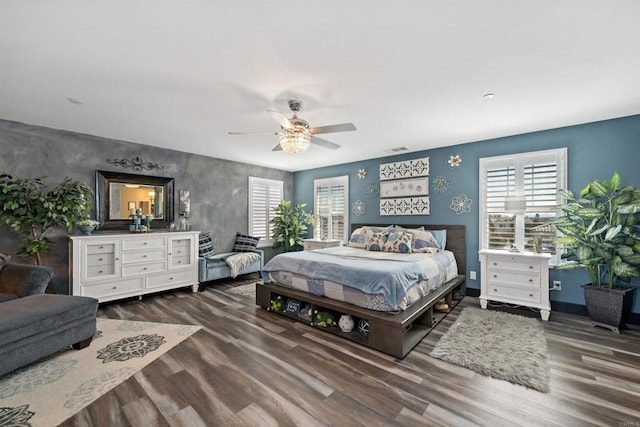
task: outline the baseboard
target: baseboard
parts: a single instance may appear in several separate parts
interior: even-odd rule
[[[581,316],[588,317],[587,307],[583,305],[556,301],[551,301],[551,309],[553,313],[553,311],[577,315]],[[636,325],[640,325],[640,313],[631,313],[627,323]],[[480,289],[470,288],[466,288],[466,296],[476,297],[480,297]]]

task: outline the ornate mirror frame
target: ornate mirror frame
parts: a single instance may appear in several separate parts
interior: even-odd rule
[[[164,204],[163,208],[164,218],[160,219],[154,219],[152,222],[152,229],[155,228],[167,229],[170,223],[174,221],[174,178],[161,177],[96,170],[96,189],[95,193],[96,211],[96,218],[101,224],[101,229],[106,230],[128,230],[128,226],[132,223],[131,219],[110,219],[109,215],[111,204],[110,183],[118,183],[138,185],[147,185],[163,187],[164,193]]]

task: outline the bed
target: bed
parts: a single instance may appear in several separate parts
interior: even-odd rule
[[[400,229],[388,229],[388,224],[368,224],[367,245],[372,245],[371,230],[408,231],[423,228],[427,230],[446,230],[446,250],[425,249],[418,251],[431,253],[393,253],[368,251],[362,246],[352,242],[356,249],[350,246],[277,255],[263,269],[263,284],[256,284],[256,303],[264,309],[320,328],[331,333],[402,359],[447,313],[437,313],[434,308],[443,297],[448,307],[453,308],[465,293],[466,246],[464,225],[402,225]],[[334,324],[344,315],[350,315],[356,327],[351,332],[344,332]],[[363,224],[352,224],[351,231],[362,230]],[[326,315],[333,319],[333,325],[326,325]],[[403,252],[397,243],[396,252]],[[417,235],[413,231],[414,243]]]

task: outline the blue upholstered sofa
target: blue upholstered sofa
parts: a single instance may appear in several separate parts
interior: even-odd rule
[[[219,279],[230,278],[233,276],[230,268],[227,262],[227,258],[242,252],[230,252],[226,253],[217,254],[207,258],[199,257],[199,279],[200,283],[206,282]],[[242,269],[238,273],[242,275],[261,271],[264,265],[264,252],[259,249],[255,249],[250,253],[257,253],[260,257]]]

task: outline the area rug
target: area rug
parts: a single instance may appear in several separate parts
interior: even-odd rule
[[[250,284],[242,285],[231,288],[227,291],[230,293],[246,297],[255,300],[256,295],[255,290],[256,285],[254,282]]]
[[[0,426],[56,426],[106,393],[181,342],[201,328],[197,326],[116,320],[98,318],[97,323],[97,333],[89,347],[82,350],[68,349],[6,375],[0,378]]]
[[[547,363],[548,354],[543,324],[537,319],[507,313],[467,307],[461,313],[449,330],[438,342],[430,355],[456,365],[467,368],[484,375],[522,385],[543,392],[549,392],[549,371]]]

